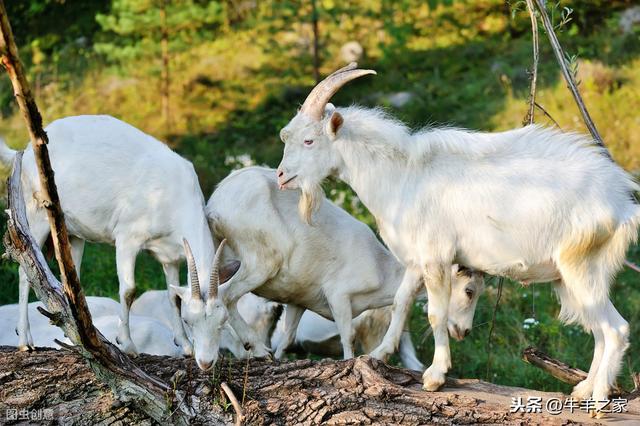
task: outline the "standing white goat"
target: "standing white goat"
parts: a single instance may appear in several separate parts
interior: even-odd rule
[[[424,390],[437,390],[443,383],[451,362],[447,334],[447,308],[450,298],[450,264],[457,263],[476,269],[526,282],[554,281],[562,306],[560,316],[564,321],[581,323],[595,337],[595,353],[587,379],[576,386],[572,395],[582,398],[606,399],[619,370],[622,356],[628,344],[629,326],[607,298],[611,280],[624,261],[625,251],[637,235],[640,218],[640,209],[632,193],[640,188],[627,173],[608,158],[586,137],[535,126],[499,133],[484,133],[445,128],[433,128],[411,133],[407,127],[378,110],[355,107],[335,108],[327,101],[346,82],[375,71],[357,69],[353,63],[331,75],[313,89],[297,114],[280,132],[285,147],[278,173],[281,188],[302,188],[302,212],[307,218],[314,207],[321,181],[329,175],[336,176],[350,185],[375,217],[383,239],[407,269],[394,303],[394,317],[383,343],[372,354],[381,358],[393,351],[397,344],[411,298],[423,277],[428,291],[428,313],[436,345],[433,363],[424,373]]]
[[[335,323],[307,309],[301,318],[295,334],[295,342],[294,347],[298,347],[305,351],[322,356],[342,356],[342,348],[339,341],[339,334]],[[473,294],[481,294],[484,289],[484,283],[483,274],[459,267],[455,264],[452,269],[452,288],[463,290],[452,293],[452,298],[458,298],[450,304],[449,318],[452,324],[452,334],[454,338],[460,340],[468,334],[472,325],[474,312],[464,309],[456,312],[454,307],[464,307]],[[363,353],[369,353],[381,343],[390,323],[392,314],[392,306],[386,306],[381,308],[367,310],[353,319],[354,337],[354,343]],[[425,366],[418,360],[409,330],[404,330],[400,339],[398,349],[399,356],[404,366],[415,371],[423,371]],[[284,317],[279,321],[271,338],[272,348],[276,348],[281,340],[289,331],[285,329]],[[465,323],[461,328],[456,329],[457,325]]]
[[[129,327],[129,309],[135,294],[134,270],[137,253],[144,249],[149,250],[162,265],[168,287],[179,285],[179,266],[184,256],[182,244],[189,253],[189,279],[194,298],[203,302],[197,277],[209,277],[214,254],[214,247],[204,211],[204,199],[192,164],[175,153],[162,143],[128,124],[109,116],[75,116],[54,121],[45,129],[49,138],[48,148],[69,233],[74,263],[79,272],[85,240],[115,244],[121,308],[118,341],[126,352],[134,355],[137,351],[131,339]],[[211,367],[217,356],[218,348],[211,345],[218,340],[207,325],[209,314],[223,319],[225,312],[215,295],[217,288],[204,291],[205,302],[182,307],[182,316],[190,318],[191,326],[198,331],[195,344],[196,359],[201,368]],[[32,149],[29,145],[23,158],[22,182],[30,230],[41,247],[50,233],[46,212],[39,197],[39,178]],[[26,308],[29,289],[25,274],[20,269],[20,314],[18,322],[19,346],[23,349],[32,345]],[[193,349],[185,334],[178,305],[174,305],[172,319],[176,342],[188,354],[193,354]],[[1,142],[0,158],[6,165],[11,162],[16,153]],[[222,269],[223,280],[231,276],[239,266],[236,261]],[[190,290],[176,287],[181,295]],[[187,240],[193,245],[193,255],[187,244]],[[206,304],[206,313],[201,304]]]
[[[229,319],[242,341],[251,344],[255,355],[263,355],[269,352],[263,343],[247,325],[237,310],[236,303],[245,294],[250,292],[273,301],[287,304],[284,314],[286,332],[275,352],[278,359],[294,339],[298,323],[306,308],[336,322],[345,358],[353,357],[353,317],[368,309],[390,305],[399,286],[404,269],[380,242],[369,228],[323,197],[317,200],[318,210],[314,216],[314,226],[310,226],[291,213],[297,208],[299,193],[279,191],[274,170],[252,166],[232,173],[220,183],[207,204],[207,212],[214,238],[226,238],[234,257],[241,260],[242,266],[231,282],[221,286],[220,293],[229,312]],[[452,291],[464,295],[457,307],[460,315],[471,326],[479,292],[461,284]]]

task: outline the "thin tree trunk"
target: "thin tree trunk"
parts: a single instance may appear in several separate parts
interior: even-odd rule
[[[160,16],[161,22],[161,40],[162,62],[161,80],[162,112],[166,135],[170,134],[172,130],[172,126],[170,112],[170,65],[169,42],[169,34],[167,20],[167,12],[168,0],[161,0]]]
[[[189,423],[180,403],[174,413],[169,413],[168,409],[174,401],[174,394],[170,386],[148,375],[138,368],[116,347],[107,341],[94,327],[71,255],[69,239],[47,147],[48,141],[37,106],[31,92],[15,43],[3,0],[0,0],[0,60],[10,76],[15,96],[29,132],[39,177],[42,203],[48,214],[55,254],[61,274],[62,284],[53,275],[29,229],[21,186],[21,169],[22,151],[16,155],[13,171],[8,185],[10,214],[5,244],[8,252],[23,268],[34,291],[47,308],[40,311],[62,328],[71,341],[77,345],[76,350],[83,355],[98,376],[110,385],[115,395],[123,400],[135,402],[136,406],[158,421],[185,424]]]
[[[318,19],[317,0],[311,0],[312,8],[312,16],[313,38],[313,67],[314,77],[316,84],[320,82],[320,73],[319,66],[320,68],[319,49],[319,38]]]

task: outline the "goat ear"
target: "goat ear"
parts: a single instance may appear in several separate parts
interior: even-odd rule
[[[326,107],[325,105],[324,116],[326,117],[331,116],[335,110],[335,106],[331,103],[327,103]]]
[[[280,138],[283,143],[286,143],[290,136],[290,132],[286,128],[282,128],[280,132]]]
[[[338,131],[342,126],[344,122],[342,115],[338,111],[334,111],[331,115],[327,123],[327,130],[326,128],[327,133],[332,140],[336,139]]]
[[[241,266],[241,262],[237,260],[233,260],[222,267],[219,272],[220,284],[222,284],[230,280],[234,276]]]
[[[185,300],[185,298],[189,293],[189,288],[174,285],[170,285],[170,298],[174,297],[178,297],[183,300]]]

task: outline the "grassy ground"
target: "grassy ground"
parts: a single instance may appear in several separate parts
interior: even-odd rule
[[[272,7],[218,38],[172,54],[172,131],[166,135],[159,113],[159,61],[148,60],[118,65],[108,64],[85,48],[68,47],[55,62],[55,67],[31,67],[38,102],[46,122],[68,115],[101,113],[112,114],[160,138],[194,163],[206,197],[231,169],[247,162],[277,166],[283,150],[277,132],[291,117],[311,86],[310,31],[305,7],[292,10]],[[366,50],[360,65],[376,69],[379,75],[353,82],[335,97],[335,104],[381,105],[414,127],[442,123],[482,130],[498,130],[521,125],[525,112],[531,54],[528,15],[518,11],[512,19],[510,9],[500,0],[458,1],[432,9],[421,2],[362,2],[350,7],[324,1],[321,19],[323,75],[342,65],[338,50],[345,41],[358,40]],[[480,301],[473,333],[462,343],[452,342],[453,376],[486,378],[496,383],[565,391],[569,388],[519,360],[521,350],[532,344],[571,364],[587,369],[591,358],[592,339],[577,328],[562,326],[556,319],[559,308],[549,284],[525,288],[506,282],[497,315],[491,351],[487,351],[489,328],[497,293],[493,281]],[[574,20],[563,27],[559,38],[571,55],[577,55],[579,86],[600,130],[617,161],[630,172],[640,173],[640,38],[639,33],[623,34],[618,27],[619,11],[603,8],[594,13],[588,2],[575,2]],[[585,131],[577,111],[563,83],[543,33],[538,100],[564,129]],[[117,297],[114,249],[88,243],[81,276],[87,294]],[[640,351],[640,275],[625,269],[611,288],[613,301],[632,328],[630,355]],[[9,107],[10,93],[6,80],[0,83],[3,116],[0,132],[12,146],[22,147],[27,139],[19,115]],[[160,265],[144,253],[138,259],[136,274],[139,290],[165,287]],[[327,193],[358,218],[373,226],[372,218],[345,185],[328,181]],[[3,260],[0,264],[0,303],[14,303],[17,298],[17,267]],[[425,335],[427,323],[416,306],[410,325],[422,360],[428,363],[433,351],[432,339]],[[392,108],[386,96],[399,91],[410,91],[414,98],[402,108]],[[622,383],[628,386],[628,369],[640,371],[640,359],[626,356]],[[22,51],[27,63],[34,63],[34,47]],[[633,247],[628,257],[640,263],[640,249]],[[525,328],[524,319],[535,318],[535,325]],[[550,121],[538,114],[541,124]]]

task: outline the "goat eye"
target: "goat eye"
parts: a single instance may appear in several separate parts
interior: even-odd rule
[[[304,144],[307,146],[311,146],[314,142],[314,140],[304,140]]]
[[[468,298],[471,299],[472,299],[474,294],[473,290],[469,289],[466,289],[465,292]]]

